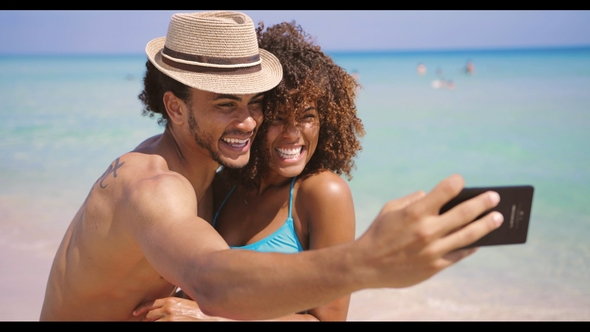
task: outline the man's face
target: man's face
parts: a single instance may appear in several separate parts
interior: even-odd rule
[[[257,129],[263,118],[262,111],[262,104],[263,94],[235,95],[219,94],[193,89],[191,101],[187,105],[189,110],[188,115],[189,130],[197,145],[207,151],[212,159],[224,167],[235,168],[240,168],[246,165],[249,159],[251,144]]]

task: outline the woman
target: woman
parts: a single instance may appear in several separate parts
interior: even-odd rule
[[[358,138],[364,134],[361,122],[356,116],[354,100],[357,84],[354,79],[322,52],[300,28],[293,23],[282,23],[264,30],[262,24],[258,29],[259,45],[279,58],[283,67],[283,81],[265,96],[264,120],[253,143],[250,161],[243,169],[224,169],[217,174],[213,184],[215,207],[214,226],[232,248],[272,252],[292,253],[331,246],[354,240],[355,230],[355,216],[351,192],[347,184],[339,175],[345,174],[349,178],[354,165],[353,159],[361,149]],[[325,305],[282,318],[284,320],[346,320],[350,295]],[[170,302],[153,305],[147,319],[166,318],[175,313],[177,319],[206,318],[197,308],[196,304],[174,300]]]

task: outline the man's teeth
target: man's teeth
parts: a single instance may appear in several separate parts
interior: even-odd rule
[[[243,147],[248,143],[249,139],[245,139],[227,138],[222,138],[223,141],[228,144],[234,147]]]
[[[298,148],[288,149],[281,148],[277,148],[275,149],[278,153],[281,158],[286,159],[293,159],[298,158],[302,150],[302,146]]]

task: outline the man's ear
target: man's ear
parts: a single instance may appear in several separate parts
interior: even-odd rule
[[[166,91],[163,96],[163,101],[166,111],[167,112],[171,122],[181,125],[180,124],[184,123],[185,119],[185,114],[188,110],[185,104],[181,99],[177,97],[170,91]]]

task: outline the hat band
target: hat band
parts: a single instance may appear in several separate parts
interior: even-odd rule
[[[222,58],[194,55],[180,52],[172,50],[164,46],[162,53],[168,56],[162,56],[162,61],[168,65],[178,69],[199,73],[209,73],[233,75],[248,74],[260,71],[262,69],[260,63],[260,58],[259,54],[248,57],[234,58]],[[176,61],[170,57],[176,58],[180,60],[191,61],[202,63],[217,65],[249,65],[246,67],[214,67],[195,64],[190,64]]]
[[[226,68],[212,67],[208,67],[197,65],[176,62],[166,57],[161,57],[162,62],[172,67],[186,71],[198,73],[212,73],[224,75],[233,75],[248,74],[260,71],[262,68],[260,64],[253,66],[248,67]]]
[[[254,65],[260,63],[260,55],[258,54],[246,57],[232,58],[225,58],[213,57],[198,55],[190,54],[172,50],[164,46],[162,52],[163,53],[170,57],[182,60],[208,64],[221,65]]]

